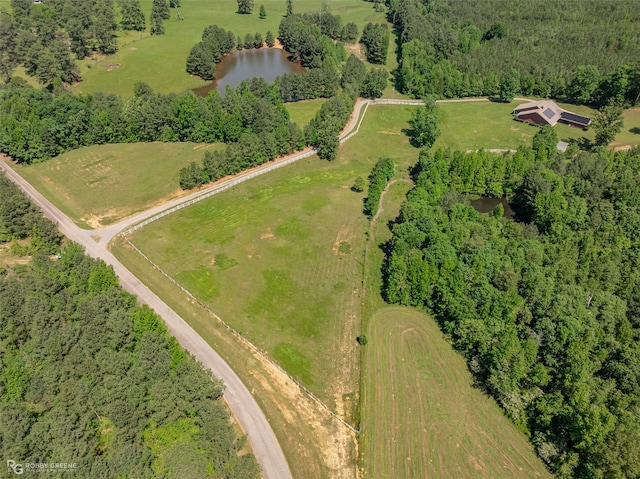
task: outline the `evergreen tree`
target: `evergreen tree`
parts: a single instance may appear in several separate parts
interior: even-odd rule
[[[163,20],[169,18],[169,8],[166,0],[153,0],[152,8],[150,17],[151,33],[153,35],[161,35],[165,33],[163,24]]]
[[[267,15],[266,12],[266,10],[263,4],[260,5],[259,14],[259,18],[261,19],[265,19]]]
[[[139,0],[122,0],[120,5],[122,18],[121,22],[121,27],[125,30],[143,31],[145,28],[145,18]]]
[[[287,17],[293,15],[293,0],[287,0],[286,3],[286,15]]]
[[[508,102],[513,101],[515,95],[519,93],[520,89],[520,76],[518,70],[512,69],[504,75],[500,83],[500,91],[499,95],[501,100]]]
[[[424,147],[431,148],[441,133],[438,126],[439,118],[434,101],[430,100],[425,100],[425,106],[417,108],[412,115],[409,121],[411,128],[410,134],[412,143],[419,148]]]
[[[94,23],[93,21],[94,36],[97,42],[97,48],[100,53],[107,54],[112,54],[117,51],[116,34],[117,25],[115,17],[114,5],[112,0],[103,0],[96,3],[94,7]]]
[[[272,47],[275,45],[275,40],[272,32],[271,31],[267,31],[265,39],[267,46],[271,48]]]
[[[263,38],[261,33],[257,32],[254,36],[254,48],[262,48],[263,44]]]

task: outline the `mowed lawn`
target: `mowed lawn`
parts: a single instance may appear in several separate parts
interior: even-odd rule
[[[361,314],[362,257],[368,221],[362,213],[364,195],[349,189],[357,176],[366,177],[381,153],[386,151],[397,161],[399,171],[406,172],[409,165],[415,162],[418,152],[400,131],[406,125],[407,107],[374,107],[380,113],[366,118],[359,136],[345,145],[335,162],[323,162],[315,156],[249,181],[153,223],[131,235],[131,241],[170,275],[240,332],[264,350],[289,372],[330,404],[350,415],[349,409],[353,404],[339,404],[343,397],[348,401],[358,392],[359,366],[359,350],[355,339],[360,332]],[[384,148],[393,137],[393,150]]]
[[[46,197],[81,226],[96,227],[114,222],[135,212],[143,210],[157,203],[187,193],[179,188],[179,170],[192,161],[201,162],[205,149],[221,148],[221,144],[206,145],[190,143],[155,143],[146,143],[97,145],[71,151],[45,162],[31,165],[11,165]]]
[[[525,102],[515,101],[511,103],[484,102],[440,103],[441,120],[440,127],[442,134],[436,142],[435,147],[442,146],[463,150],[472,149],[516,149],[522,142],[530,146],[533,137],[539,129],[531,125],[514,121],[511,113],[516,106]],[[593,130],[586,131],[558,123],[555,128],[559,139],[563,140],[585,138],[593,139]],[[593,110],[583,106],[566,105],[560,104],[564,108],[570,109],[574,112],[593,116]]]
[[[83,60],[80,64],[83,81],[73,87],[74,92],[90,93],[100,91],[115,93],[127,97],[133,95],[133,83],[138,80],[146,82],[156,91],[164,93],[185,91],[208,83],[185,72],[186,59],[190,50],[201,38],[202,32],[206,26],[215,24],[243,38],[246,34],[259,32],[264,36],[269,29],[277,37],[278,25],[286,11],[286,0],[263,0],[254,4],[254,13],[250,15],[237,14],[237,0],[191,0],[183,3],[180,9],[183,21],[176,20],[175,10],[171,8],[171,18],[164,22],[166,35],[152,36],[147,32],[118,32],[120,49],[116,54],[109,56],[99,56]],[[319,0],[294,0],[294,13],[318,12],[323,2],[327,4],[334,15],[340,15],[344,24],[351,21],[355,22],[361,30],[369,22],[385,22],[384,13],[374,12],[373,3],[357,0],[333,0],[326,2]],[[141,0],[148,26],[152,0]],[[267,17],[263,20],[259,19],[258,13],[261,3],[265,6]]]
[[[402,307],[388,307],[378,311],[369,322],[366,347],[361,441],[364,478],[463,478],[511,479],[518,478],[551,477],[525,437],[508,419],[493,400],[474,388],[464,360],[445,339],[435,322],[429,316],[416,310]]]

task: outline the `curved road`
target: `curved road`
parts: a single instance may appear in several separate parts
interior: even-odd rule
[[[229,178],[222,179],[208,187],[131,216],[111,225],[93,230],[84,230],[79,227],[3,161],[0,160],[0,169],[27,194],[58,227],[67,238],[82,245],[90,256],[101,259],[113,267],[123,288],[137,296],[141,302],[150,306],[163,318],[169,330],[184,348],[192,354],[217,377],[223,380],[226,386],[224,397],[247,436],[265,479],[288,479],[292,477],[282,450],[264,414],[248,390],[229,366],[186,322],[130,272],[108,249],[109,242],[119,233],[143,222],[159,218],[172,209],[180,208],[259,175],[314,154],[316,150],[308,149],[262,165]],[[377,100],[358,100],[348,123],[340,135],[340,142],[346,141],[356,134],[370,104],[422,105],[422,100],[401,100],[381,99]],[[489,101],[484,99],[444,100],[440,102]],[[527,100],[522,97],[515,100]]]

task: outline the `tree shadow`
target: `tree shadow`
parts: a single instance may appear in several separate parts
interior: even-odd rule
[[[640,135],[640,127],[634,127],[630,129],[629,130],[630,133]]]

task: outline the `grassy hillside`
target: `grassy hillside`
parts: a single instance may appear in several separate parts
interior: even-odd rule
[[[507,419],[494,401],[473,386],[464,360],[445,339],[435,322],[425,314],[408,308],[388,307],[380,310],[371,318],[367,331],[368,342],[365,354],[364,394],[362,412],[362,458],[365,478],[437,478],[441,477],[503,479],[542,477],[551,477],[522,433]]]
[[[207,83],[186,73],[185,64],[187,56],[193,45],[199,41],[203,30],[207,25],[216,24],[244,38],[245,34],[260,32],[264,36],[269,29],[277,36],[278,25],[286,10],[286,0],[265,0],[255,3],[253,15],[237,15],[237,2],[233,0],[219,0],[213,1],[195,0],[183,3],[180,9],[184,21],[178,21],[172,8],[171,18],[164,23],[166,35],[150,36],[147,31],[132,33],[121,32],[120,49],[116,54],[107,57],[97,56],[80,62],[83,81],[73,87],[73,91],[87,93],[101,91],[116,93],[125,96],[132,96],[133,83],[137,80],[146,82],[159,92],[181,92]],[[372,3],[355,0],[333,0],[327,3],[333,13],[341,16],[343,23],[352,21],[358,24],[360,31],[368,21],[384,22],[384,14],[375,12]],[[294,0],[294,12],[299,13],[319,11],[322,2],[318,0]],[[147,16],[147,24],[152,0],[142,0],[141,4]],[[259,4],[264,4],[267,14],[266,20],[258,19]]]

